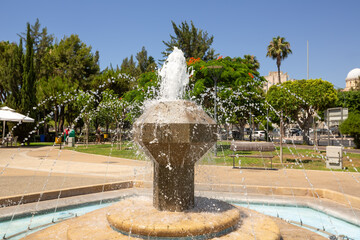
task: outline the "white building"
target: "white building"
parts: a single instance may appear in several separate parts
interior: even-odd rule
[[[352,70],[351,70],[348,74],[345,80],[346,80],[346,86],[344,90],[342,91],[349,91],[356,88],[358,86],[359,88],[360,84],[360,78],[359,80],[360,74],[360,68],[356,68]]]

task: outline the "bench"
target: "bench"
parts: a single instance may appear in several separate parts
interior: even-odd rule
[[[266,152],[273,151],[275,150],[275,146],[271,143],[267,142],[232,142],[230,148],[235,153],[227,156],[234,158],[233,159],[233,168],[241,168],[235,166],[235,158],[264,158],[271,159],[271,167],[269,168],[263,167],[265,168],[248,168],[251,169],[272,170],[278,170],[273,168],[272,167],[272,161],[273,155],[252,155],[236,154],[236,152],[241,151],[255,151]]]
[[[6,143],[6,147],[8,147],[10,142],[12,148],[13,144],[14,144],[16,147],[17,143],[18,136],[13,137],[9,136],[7,137],[3,138],[5,139],[0,138],[0,145],[1,143],[4,147]]]

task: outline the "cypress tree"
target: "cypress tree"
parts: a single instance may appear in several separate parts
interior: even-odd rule
[[[23,79],[22,92],[22,111],[25,113],[29,112],[32,117],[34,114],[32,110],[32,107],[34,107],[36,103],[35,80],[36,80],[35,76],[34,65],[34,58],[33,39],[31,38],[30,31],[30,25],[31,24],[27,23],[27,27],[26,48],[26,52],[24,65],[23,70]]]

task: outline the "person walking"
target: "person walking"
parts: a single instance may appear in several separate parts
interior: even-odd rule
[[[97,143],[101,144],[101,130],[99,125],[96,131],[96,143]]]
[[[68,127],[64,129],[63,136],[64,140],[64,144],[66,144],[68,139],[69,133],[69,127]]]

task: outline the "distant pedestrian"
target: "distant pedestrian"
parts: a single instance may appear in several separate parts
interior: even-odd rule
[[[68,139],[69,133],[69,127],[65,128],[63,133],[64,143],[66,143]]]
[[[96,131],[96,143],[100,143],[101,145],[101,131],[100,126],[99,126]]]

